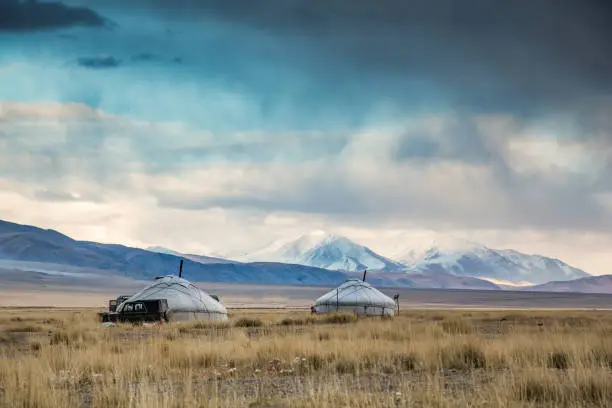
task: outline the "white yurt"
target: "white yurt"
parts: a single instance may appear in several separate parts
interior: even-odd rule
[[[180,277],[173,275],[158,277],[154,283],[137,293],[128,298],[125,302],[131,302],[147,300],[166,299],[168,305],[169,319],[173,321],[196,320],[219,320],[223,321],[228,319],[226,308],[218,301],[188,281]],[[123,303],[117,307],[117,312],[120,314],[125,303]]]
[[[359,315],[366,315],[379,316],[383,315],[392,316],[395,314],[395,301],[366,282],[358,279],[349,279],[337,288],[325,294],[316,300],[315,307],[315,312],[319,313],[350,312]]]

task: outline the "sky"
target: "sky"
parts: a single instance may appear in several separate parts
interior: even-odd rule
[[[0,0],[0,219],[57,229],[75,238],[147,247],[157,245],[185,252],[215,254],[255,249],[277,239],[323,229],[343,234],[387,256],[395,256],[437,235],[462,237],[496,248],[508,248],[555,257],[594,274],[612,273],[612,54],[612,7],[604,0],[518,0],[513,2],[425,0],[260,0],[256,2],[199,0],[68,0],[58,3]]]

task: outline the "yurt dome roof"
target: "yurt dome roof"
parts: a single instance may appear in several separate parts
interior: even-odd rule
[[[349,279],[335,289],[325,294],[315,301],[317,305],[327,305],[358,306],[371,306],[395,308],[395,301],[371,285],[367,282],[357,279]]]
[[[145,300],[166,299],[168,304],[168,310],[175,312],[191,312],[215,314],[227,314],[226,308],[219,302],[187,280],[174,275],[168,275],[156,278],[155,282],[129,298],[125,302],[132,302]],[[117,311],[121,312],[124,303],[117,307]]]

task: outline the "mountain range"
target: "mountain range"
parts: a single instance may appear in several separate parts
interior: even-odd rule
[[[21,276],[12,276],[13,280],[30,281],[32,274],[62,276],[67,279],[90,278],[95,275],[140,280],[150,280],[156,276],[177,273],[180,261],[184,260],[184,278],[199,282],[221,282],[335,286],[352,277],[350,273],[296,264],[276,262],[241,262],[197,255],[187,255],[161,248],[142,249],[118,245],[75,240],[56,231],[4,221],[0,221],[0,270]],[[427,287],[432,286],[432,279],[418,276],[410,277],[391,276],[381,273],[371,277],[370,281],[380,286]],[[468,280],[449,275],[441,275],[435,279],[434,286],[461,289],[500,289],[496,285],[477,279]],[[63,271],[67,265],[71,267],[69,274]]]
[[[536,255],[528,255],[510,250],[496,250],[465,241],[439,242],[422,249],[405,251],[404,256],[396,260],[378,254],[369,248],[340,235],[317,231],[289,240],[279,241],[253,252],[223,258],[183,253],[159,247],[144,249],[118,245],[75,240],[57,231],[4,221],[0,221],[0,268],[15,273],[56,273],[69,265],[71,272],[66,276],[73,279],[92,274],[142,280],[177,272],[180,259],[184,260],[184,276],[192,281],[335,286],[350,277],[361,276],[364,270],[368,270],[367,281],[379,286],[396,287],[499,290],[523,285],[532,289],[545,290],[573,291],[573,282],[581,282],[579,287],[585,287],[584,279],[598,279],[559,260]]]
[[[368,248],[339,235],[318,230],[290,240],[281,240],[253,252],[236,256],[228,255],[229,258],[241,261],[270,261],[297,264],[348,272],[358,272],[366,269],[375,271],[430,275],[446,273],[455,276],[476,278],[507,286],[525,286],[545,283],[552,281],[564,281],[591,276],[585,272],[568,265],[559,260],[538,255],[528,255],[512,250],[492,249],[476,243],[450,237],[437,237],[427,245],[400,251],[396,260],[378,254]]]

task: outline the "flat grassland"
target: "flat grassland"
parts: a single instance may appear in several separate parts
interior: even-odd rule
[[[612,311],[527,311],[403,310],[401,315],[391,319],[375,317],[357,319],[352,315],[311,316],[308,312],[283,310],[231,311],[229,323],[183,323],[155,326],[129,326],[104,327],[98,322],[95,309],[59,309],[3,308],[0,315],[0,407],[13,407],[280,407],[573,407],[612,406]]]

